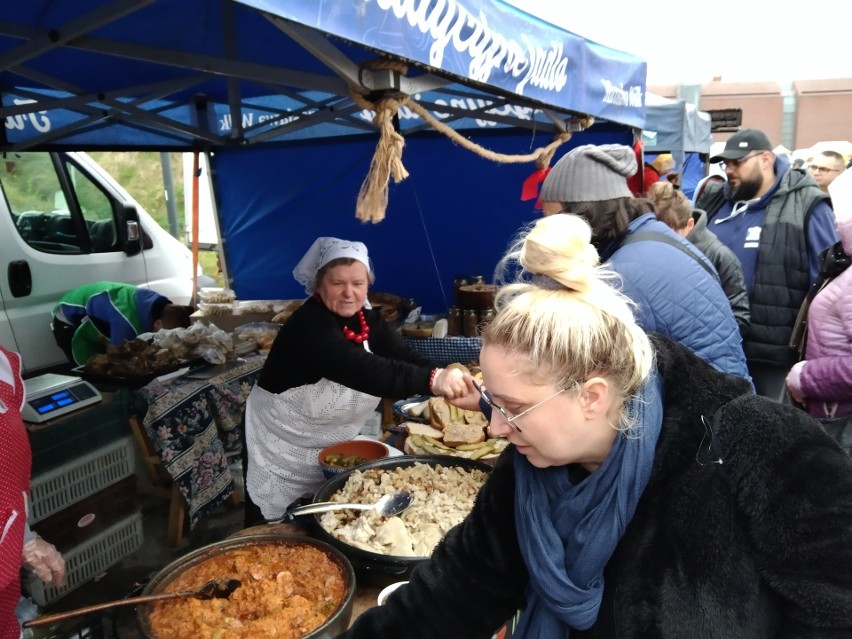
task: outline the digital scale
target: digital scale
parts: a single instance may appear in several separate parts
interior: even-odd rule
[[[102,401],[102,397],[98,390],[88,382],[78,377],[50,373],[25,380],[26,394],[25,401],[22,411],[22,417],[24,421],[34,423],[41,423],[78,410],[85,407]]]

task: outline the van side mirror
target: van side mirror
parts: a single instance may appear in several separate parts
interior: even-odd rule
[[[138,212],[135,206],[131,204],[123,204],[119,213],[119,220],[118,231],[122,249],[128,256],[133,256],[141,252],[142,248],[142,240]]]

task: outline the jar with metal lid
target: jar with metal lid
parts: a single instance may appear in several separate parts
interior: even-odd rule
[[[496,310],[493,308],[486,308],[479,313],[479,322],[477,334],[481,335],[487,325],[495,318],[496,314]]]
[[[460,302],[460,296],[459,291],[461,287],[467,285],[468,281],[467,277],[463,276],[456,276],[453,280],[454,304],[455,306],[460,307],[459,300]]]
[[[449,336],[458,336],[462,334],[463,330],[461,309],[454,306],[449,308],[447,316],[448,329],[446,334]]]
[[[475,337],[477,334],[477,329],[479,322],[476,310],[464,310],[463,315],[463,335],[469,337]]]

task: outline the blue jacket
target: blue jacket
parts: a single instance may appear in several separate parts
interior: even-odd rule
[[[659,241],[640,241],[623,246],[615,242],[603,249],[600,257],[621,277],[623,293],[637,304],[634,313],[638,324],[647,332],[660,333],[684,345],[715,368],[750,380],[742,345],[740,332],[727,298],[718,280],[714,278],[694,259],[677,248]],[[653,231],[676,239],[699,259],[715,270],[705,256],[687,241],[676,234],[665,224],[656,220],[653,213],[647,213],[629,223],[626,238],[635,233]]]

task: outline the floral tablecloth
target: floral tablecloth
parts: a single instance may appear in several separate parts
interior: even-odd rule
[[[240,428],[246,399],[258,376],[266,358],[266,354],[254,354],[210,371],[212,375],[205,379],[180,377],[162,382],[155,380],[137,391],[135,406],[142,419],[147,434],[159,453],[165,469],[178,486],[186,501],[190,530],[215,507],[227,499],[235,488],[229,465],[240,458],[241,438]]]

